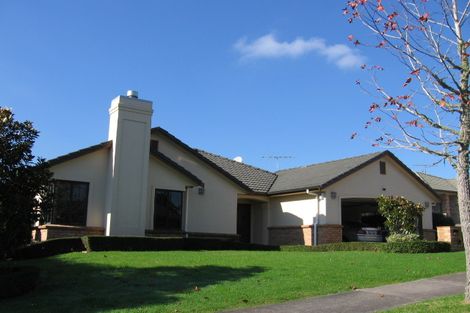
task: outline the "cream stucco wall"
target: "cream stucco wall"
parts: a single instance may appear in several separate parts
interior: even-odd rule
[[[211,233],[228,234],[236,234],[237,212],[237,202],[238,194],[244,192],[240,187],[201,160],[170,140],[165,135],[158,134],[152,134],[152,140],[158,140],[158,150],[191,172],[204,182],[204,194],[200,195],[197,188],[188,190],[187,232]]]
[[[427,201],[429,205],[423,214],[423,228],[428,229],[432,229],[432,202],[438,201],[426,188],[394,161],[390,157],[385,157],[370,164],[351,175],[341,180],[325,189],[326,203],[326,218],[325,222],[328,224],[341,224],[341,200],[349,198],[376,198],[381,195],[385,195],[402,196],[410,200],[424,205]],[[386,175],[381,175],[379,169],[379,161],[386,161]],[[336,192],[336,199],[331,199],[331,192]]]
[[[148,184],[149,188],[148,195],[146,218],[146,229],[153,229],[154,203],[155,189],[165,189],[186,192],[186,187],[197,185],[191,179],[184,175],[174,168],[168,165],[162,161],[154,157],[150,157],[149,168],[149,180]],[[184,224],[185,208],[184,206],[183,211],[183,226]]]
[[[100,227],[104,227],[104,211],[107,189],[107,173],[110,150],[109,148],[99,150],[82,156],[53,166],[50,169],[53,174],[53,178],[58,179],[86,182],[89,182],[89,191],[87,215],[87,226]]]
[[[324,221],[325,211],[325,201],[321,196],[318,202],[316,197],[302,192],[301,194],[284,196],[272,196],[269,200],[269,226],[283,226],[306,225],[312,225],[315,217],[319,212],[319,222]],[[319,205],[320,209],[318,212],[318,203]]]

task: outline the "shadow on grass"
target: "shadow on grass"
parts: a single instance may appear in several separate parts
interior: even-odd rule
[[[98,264],[64,262],[54,258],[42,259],[38,265],[41,269],[40,283],[33,292],[19,297],[0,301],[0,312],[102,312],[107,310],[124,309],[137,309],[152,305],[164,305],[178,302],[182,296],[192,293],[197,293],[209,286],[229,281],[235,281],[255,275],[264,271],[262,267],[255,266],[240,268],[210,265],[200,266],[158,266],[141,268],[137,267],[121,267]]]

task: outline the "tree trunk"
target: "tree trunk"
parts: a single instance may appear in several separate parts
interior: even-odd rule
[[[469,158],[468,151],[459,151],[457,167],[457,181],[458,201],[460,216],[461,227],[466,258],[466,274],[465,297],[465,302],[470,304],[470,191],[469,168]]]

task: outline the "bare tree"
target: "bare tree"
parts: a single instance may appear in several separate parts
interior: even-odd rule
[[[372,115],[366,124],[366,128],[373,126],[380,131],[380,135],[374,139],[374,146],[390,146],[417,151],[436,156],[442,161],[449,162],[456,171],[459,210],[466,256],[467,278],[465,293],[465,301],[470,304],[470,195],[469,162],[470,128],[469,61],[470,39],[468,35],[470,28],[467,23],[470,13],[470,1],[446,0],[350,0],[343,12],[350,23],[359,22],[373,35],[373,43],[351,35],[347,38],[356,45],[364,45],[386,50],[395,56],[401,63],[406,74],[396,87],[391,85],[387,91],[379,82],[377,72],[383,71],[383,67],[362,65],[362,69],[372,70],[371,87],[360,85],[369,92],[373,89],[376,100],[369,106],[369,111]]]

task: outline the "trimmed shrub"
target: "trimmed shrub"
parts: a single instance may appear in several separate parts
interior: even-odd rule
[[[342,242],[340,243],[322,244],[315,247],[307,246],[281,246],[281,251],[308,252],[318,252],[341,251],[382,251],[385,243],[370,242]]]
[[[431,241],[417,240],[419,241],[403,242],[388,242],[384,247],[384,252],[399,253],[430,253],[447,252],[451,252],[451,247],[449,243],[443,242]]]
[[[59,238],[31,244],[20,248],[15,251],[12,257],[16,259],[28,259],[46,257],[64,253],[84,251],[85,247],[80,237],[75,237],[73,238]]]
[[[21,295],[26,293],[32,290],[37,286],[39,279],[39,268],[34,267],[30,266],[26,266],[22,267],[0,267],[0,299],[13,297]]]
[[[420,236],[417,234],[392,234],[386,238],[387,242],[391,243],[398,242],[407,242],[416,241],[420,240]]]
[[[163,238],[141,237],[117,237],[95,236],[87,236],[83,238],[85,245],[87,251],[160,251],[187,250],[262,250],[266,251],[279,250],[278,247],[237,242],[225,240],[198,238]]]
[[[184,250],[184,238],[162,238],[140,237],[131,237],[109,236],[86,236],[82,238],[86,249],[88,252],[95,251],[161,251]]]

